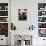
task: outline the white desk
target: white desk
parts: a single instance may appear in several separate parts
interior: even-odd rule
[[[1,36],[0,34],[0,45],[8,45],[8,37],[6,37],[3,35]]]

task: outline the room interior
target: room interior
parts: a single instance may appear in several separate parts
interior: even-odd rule
[[[46,0],[0,0],[0,46],[46,46]]]

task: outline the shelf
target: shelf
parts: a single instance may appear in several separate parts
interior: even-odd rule
[[[8,3],[0,3],[0,28],[1,32],[0,30],[0,35],[5,35],[5,37],[8,37],[8,27],[9,29],[8,25],[9,21],[7,20],[9,19],[8,16]]]
[[[40,11],[46,11],[46,10],[37,10]]]
[[[37,28],[40,29],[46,29],[46,28]]]
[[[1,23],[9,23],[7,22],[0,22]]]
[[[38,6],[38,36],[41,37],[46,37],[46,33],[45,35],[46,29],[46,3],[39,3]]]
[[[1,17],[9,17],[7,16],[0,16]]]
[[[46,23],[46,22],[37,22],[40,23]]]
[[[40,17],[46,17],[46,15],[42,16],[37,16]]]
[[[1,11],[9,11],[7,10],[0,10]]]

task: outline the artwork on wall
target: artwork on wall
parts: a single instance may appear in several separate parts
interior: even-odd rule
[[[38,28],[46,28],[46,23],[41,23],[43,24],[39,23],[38,24]]]
[[[46,29],[39,29],[39,37],[46,37]]]
[[[38,16],[46,16],[46,11],[38,11]]]
[[[18,9],[18,19],[21,20],[27,20],[27,9]]]
[[[38,17],[38,22],[46,22],[46,17]]]
[[[0,17],[0,22],[8,22],[8,17]]]
[[[8,37],[8,23],[0,23],[0,35],[5,35],[5,37]]]
[[[8,16],[8,11],[0,11],[0,16]]]
[[[46,3],[38,3],[38,30],[39,34],[38,32],[39,36],[40,37],[46,37]]]
[[[0,3],[0,10],[8,10],[8,3]]]
[[[12,23],[11,24],[11,30],[16,30],[16,26]]]
[[[38,6],[38,10],[46,10],[46,3],[39,3]]]

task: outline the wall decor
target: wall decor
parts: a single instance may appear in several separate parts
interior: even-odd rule
[[[46,17],[38,17],[38,21],[41,22],[46,22]]]
[[[46,28],[46,23],[38,23],[38,28]]]
[[[18,19],[21,20],[27,20],[27,9],[18,9]]]
[[[8,33],[9,27],[8,29],[9,23],[8,25],[9,21],[8,23],[9,18],[8,13],[8,3],[0,3],[0,33],[1,37],[3,35],[6,37],[8,37]]]
[[[12,23],[11,24],[11,30],[16,30],[16,26]]]
[[[0,16],[8,16],[8,11],[0,11]]]
[[[34,30],[35,29],[34,25],[30,25],[32,26],[29,26],[29,30]]]
[[[0,23],[0,35],[5,35],[5,37],[8,37],[8,23]]]
[[[41,37],[46,37],[46,3],[38,3],[38,36]]]
[[[0,10],[8,10],[8,3],[0,3]]]
[[[38,3],[38,10],[45,10],[46,8],[46,3]]]
[[[39,37],[46,37],[46,29],[39,29]]]
[[[41,10],[38,11],[38,16],[46,16],[46,11],[41,11],[43,10],[39,11]]]
[[[8,17],[0,17],[0,22],[8,22]]]

